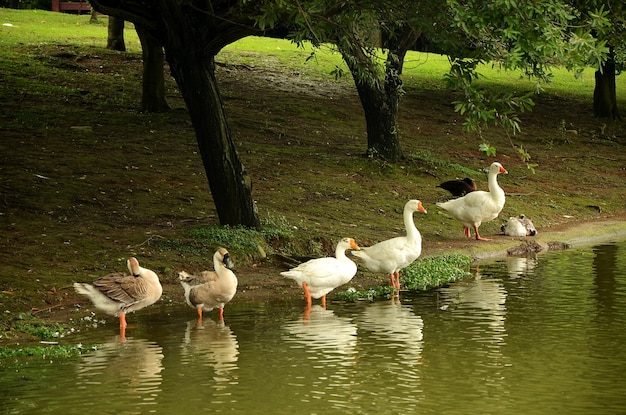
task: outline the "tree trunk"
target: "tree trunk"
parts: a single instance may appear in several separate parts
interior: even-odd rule
[[[368,144],[367,154],[373,157],[395,162],[401,159],[403,154],[401,148],[397,128],[397,115],[399,96],[392,88],[387,88],[387,81],[385,78],[385,87],[382,89],[365,81],[354,80],[365,115]]]
[[[617,103],[616,96],[615,64],[613,47],[611,47],[607,61],[603,63],[601,70],[595,71],[595,86],[593,100],[593,106],[594,116],[601,118],[605,118],[620,119]]]
[[[109,16],[108,25],[108,33],[107,44],[106,48],[110,50],[122,51],[122,52],[126,51],[124,37],[124,19],[118,18],[113,16]]]
[[[165,96],[165,84],[163,67],[164,61],[163,46],[148,32],[138,25],[134,25],[142,46],[143,68],[142,88],[141,111],[154,113],[163,112],[169,109]]]
[[[237,40],[256,33],[253,16],[258,13],[258,4],[254,2],[241,2],[237,0],[225,0],[217,2],[183,2],[168,0],[154,0],[147,2],[140,0],[91,0],[93,7],[105,14],[128,20],[148,31],[156,42],[163,46],[170,69],[184,98],[195,132],[198,145],[219,219],[222,225],[240,225],[257,228],[260,224],[252,196],[251,181],[238,156],[229,128],[215,76],[215,57],[223,47]]]
[[[190,53],[189,46],[184,54],[178,54],[168,50],[166,52],[172,73],[178,83],[187,106],[194,127],[199,148],[221,225],[242,225],[259,229],[260,224],[252,198],[251,181],[238,156],[229,128],[215,76],[215,67],[214,56],[202,53],[203,47],[196,48],[196,54]]]
[[[359,74],[363,72],[363,60],[356,56],[345,58],[346,50],[341,50],[345,60],[352,73],[362,106],[365,114],[368,140],[368,155],[394,162],[398,161],[403,157],[397,125],[398,110],[400,98],[403,93],[401,76],[404,59],[409,48],[417,39],[419,35],[410,29],[400,33],[396,33],[383,42],[383,47],[387,48],[387,58],[385,64],[385,77],[382,81],[377,78],[375,72],[369,71],[370,79],[365,79]],[[371,81],[376,78],[376,82]]]

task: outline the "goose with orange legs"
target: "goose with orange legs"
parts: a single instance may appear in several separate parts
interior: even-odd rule
[[[151,305],[160,299],[162,292],[162,287],[156,273],[140,266],[136,258],[132,257],[127,260],[127,265],[130,275],[122,273],[113,273],[98,279],[90,283],[74,283],[74,288],[79,294],[87,296],[92,302],[96,308],[108,314],[119,317],[120,327],[120,337],[124,339],[127,325],[126,318],[127,313],[139,310]]]
[[[373,272],[385,272],[390,277],[390,285],[396,289],[400,289],[399,271],[413,262],[421,255],[422,247],[422,237],[414,222],[413,213],[419,211],[423,213],[427,213],[420,200],[409,200],[405,205],[403,211],[403,219],[407,235],[393,238],[382,241],[369,247],[365,247],[358,251],[353,253],[356,257],[360,258],[368,269]]]
[[[238,281],[233,271],[231,270],[232,266],[230,255],[225,248],[219,248],[213,256],[214,271],[203,271],[197,275],[193,275],[183,271],[179,273],[179,280],[184,289],[184,294],[186,301],[189,305],[197,310],[199,324],[202,324],[203,311],[210,311],[216,308],[218,309],[218,317],[221,322],[224,319],[223,314],[225,305],[232,300],[237,290]]]
[[[490,165],[488,177],[488,183],[489,191],[474,191],[469,193],[464,196],[444,202],[437,203],[438,206],[451,214],[455,219],[463,224],[464,228],[464,233],[468,238],[472,236],[470,228],[474,228],[476,240],[490,240],[480,236],[478,229],[483,222],[490,221],[498,217],[505,204],[505,191],[498,185],[497,178],[498,174],[509,174],[499,162],[495,162]]]
[[[353,238],[343,238],[338,242],[335,252],[335,257],[316,258],[303,263],[289,270],[279,273],[285,277],[294,280],[303,288],[308,310],[312,303],[312,298],[318,299],[322,298],[322,307],[326,306],[326,294],[338,287],[349,282],[355,276],[357,269],[356,264],[346,256],[345,251],[349,249],[357,250],[360,249]]]

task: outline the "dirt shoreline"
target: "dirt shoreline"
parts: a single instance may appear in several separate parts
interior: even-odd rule
[[[499,235],[484,235],[493,238],[487,242],[479,242],[462,238],[439,241],[428,241],[428,235],[424,235],[422,258],[454,253],[467,254],[477,263],[505,258],[508,254],[507,249],[531,242],[535,242],[544,248],[541,253],[550,250],[549,246],[556,242],[575,248],[616,241],[626,240],[626,218],[614,217],[590,222],[565,224],[539,231],[537,237],[516,238]],[[235,269],[239,282],[238,292],[232,302],[268,302],[285,301],[292,302],[303,301],[301,288],[292,281],[283,277],[278,274],[288,266],[270,258],[249,266]],[[57,323],[71,327],[83,315],[95,310],[88,301],[74,292],[69,286],[55,293],[57,302],[48,307],[32,310],[34,316],[51,324]],[[344,290],[350,287],[360,290],[387,284],[388,280],[385,276],[369,272],[359,266],[359,271],[353,280],[340,289]],[[184,305],[183,289],[172,276],[162,276],[163,295],[160,301]],[[23,344],[36,344],[38,340],[27,334],[12,330],[6,333],[0,341],[0,345]],[[29,310],[11,310],[14,316]],[[334,293],[330,293],[328,301],[333,302]],[[101,316],[108,319],[112,318],[97,312]]]

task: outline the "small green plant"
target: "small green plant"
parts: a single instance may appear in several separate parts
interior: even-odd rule
[[[451,254],[442,256],[427,258],[415,262],[401,271],[401,284],[406,288],[410,290],[426,290],[442,286],[464,278],[468,275],[471,260],[469,256],[457,254]]]
[[[488,143],[481,143],[479,146],[479,150],[483,155],[485,157],[496,156],[496,148]]]
[[[39,339],[44,340],[54,339],[65,336],[67,330],[62,326],[57,324],[41,321],[33,316],[29,313],[20,313],[19,319],[12,324],[12,329],[21,331]]]

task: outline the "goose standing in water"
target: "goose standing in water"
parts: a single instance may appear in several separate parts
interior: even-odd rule
[[[366,267],[373,272],[384,272],[389,275],[391,286],[396,289],[400,289],[399,271],[413,262],[421,255],[422,245],[422,240],[421,235],[415,225],[413,217],[413,213],[417,211],[427,213],[420,200],[410,200],[404,205],[403,217],[407,235],[382,241],[372,246],[363,248],[353,254],[363,260]]]
[[[352,238],[343,238],[337,244],[335,253],[335,257],[316,258],[301,264],[290,270],[282,272],[280,274],[295,281],[303,288],[308,309],[310,309],[312,302],[312,298],[322,298],[322,307],[326,306],[326,294],[338,287],[350,281],[356,273],[357,269],[356,264],[345,255],[345,251],[349,249],[359,250],[360,248]]]
[[[476,240],[490,240],[480,236],[478,229],[482,222],[490,221],[498,217],[505,204],[505,191],[498,185],[497,178],[499,173],[509,174],[500,163],[495,162],[490,165],[488,179],[488,183],[489,191],[474,191],[469,193],[462,197],[444,202],[437,203],[438,206],[447,211],[458,221],[464,225],[464,233],[467,237],[471,237],[470,227],[474,229]]]
[[[198,322],[202,323],[203,311],[210,311],[218,307],[218,312],[219,320],[223,322],[223,316],[224,306],[235,296],[237,289],[238,281],[232,270],[232,266],[229,253],[225,248],[219,248],[214,254],[213,259],[214,267],[214,271],[203,271],[198,275],[191,275],[184,271],[179,273],[179,280],[184,289],[185,298],[187,302],[191,307],[196,308],[198,316]]]
[[[92,302],[96,308],[108,314],[120,317],[120,338],[125,338],[126,318],[127,313],[139,310],[153,304],[160,299],[162,292],[162,287],[156,273],[140,266],[136,258],[132,257],[127,260],[127,266],[131,276],[123,273],[113,273],[98,279],[90,283],[74,283],[74,288],[79,294],[87,296]]]

